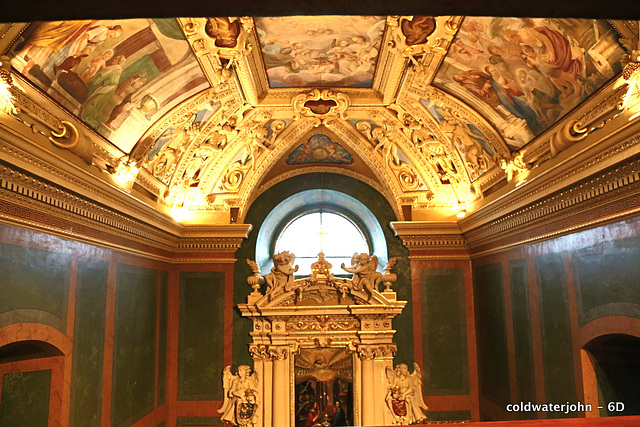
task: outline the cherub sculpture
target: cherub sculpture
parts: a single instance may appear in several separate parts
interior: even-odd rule
[[[288,292],[292,290],[294,285],[294,273],[298,270],[298,266],[292,267],[295,260],[295,255],[287,251],[283,251],[274,255],[272,259],[274,264],[274,266],[269,273],[264,276],[267,286],[267,294],[269,294],[279,287],[284,287],[285,292]]]
[[[389,384],[386,400],[387,405],[394,417],[397,424],[402,425],[406,425],[420,422],[426,418],[425,412],[428,408],[423,399],[422,392],[422,373],[417,363],[414,363],[414,373],[409,373],[407,364],[399,364],[393,369],[389,367],[386,368],[386,374]]]
[[[255,372],[251,373],[251,368],[246,365],[240,365],[237,369],[237,375],[231,374],[231,366],[226,366],[223,371],[223,381],[224,399],[222,408],[217,411],[223,414],[220,421],[225,421],[235,426],[246,427],[253,426],[257,423],[258,393],[258,378]]]
[[[378,263],[378,258],[374,255],[371,256],[365,253],[357,254],[357,253],[352,256],[352,267],[346,267],[344,263],[341,264],[341,268],[346,271],[354,274],[352,281],[354,290],[363,290],[367,293],[369,301],[372,298],[374,290],[378,291],[378,286],[382,278],[382,274],[376,271]]]

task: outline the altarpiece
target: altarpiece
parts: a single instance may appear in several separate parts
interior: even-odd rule
[[[407,301],[398,301],[391,287],[398,277],[391,271],[397,259],[390,259],[383,273],[376,271],[377,257],[366,254],[354,254],[351,267],[341,266],[344,271],[353,274],[352,278],[334,277],[331,265],[320,252],[318,260],[311,267],[311,276],[295,279],[294,254],[283,252],[273,256],[274,268],[262,277],[255,261],[246,260],[255,273],[247,279],[254,291],[247,296],[247,303],[238,305],[241,315],[254,321],[249,350],[253,359],[253,367],[239,366],[237,375],[233,375],[229,366],[224,373],[225,398],[221,419],[235,425],[258,427],[355,425],[372,426],[410,424],[424,419],[420,368],[415,364],[411,375],[404,363],[393,367],[396,348],[392,321],[405,307]],[[260,286],[266,282],[266,293],[260,293]],[[385,289],[380,292],[379,285],[384,283]]]

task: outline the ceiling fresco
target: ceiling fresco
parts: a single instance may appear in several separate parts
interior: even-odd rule
[[[272,88],[313,86],[326,87],[371,87],[386,20],[379,16],[297,16],[286,17],[256,18],[256,27],[267,72],[269,83]]]
[[[11,50],[12,66],[54,99],[123,151],[128,152],[143,134],[159,117],[190,96],[208,87],[208,82],[197,62],[180,28],[174,19],[135,19],[114,21],[72,21],[38,22],[29,26]]]
[[[51,142],[112,176],[127,172],[129,179],[123,188],[168,209],[182,209],[199,214],[224,215],[237,208],[240,221],[246,208],[262,192],[285,179],[308,172],[342,173],[368,183],[386,197],[400,218],[406,206],[429,213],[441,209],[454,211],[482,200],[495,189],[558,154],[566,146],[597,127],[582,123],[598,103],[618,104],[618,92],[606,88],[621,88],[621,72],[638,37],[638,28],[627,21],[436,16],[289,16],[285,17],[219,17],[39,22],[28,24],[1,24],[0,50],[9,56],[20,90],[15,92],[21,121],[49,129]],[[54,102],[45,115],[39,106]]]
[[[491,109],[491,114],[486,117],[498,128],[516,127],[519,131],[511,135],[508,130],[502,131],[502,135],[513,150],[517,150],[543,132],[573,108],[622,70],[620,60],[625,53],[617,41],[619,36],[607,21],[568,19],[535,19],[476,17],[465,19],[435,77],[434,85],[464,100],[477,109]]]

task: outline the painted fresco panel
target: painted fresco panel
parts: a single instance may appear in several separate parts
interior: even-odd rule
[[[434,85],[462,99],[483,113],[500,131],[512,149],[517,149],[539,135],[609,80],[621,70],[620,60],[624,53],[617,40],[618,36],[610,24],[603,20],[471,17],[465,19],[442,65],[435,76]]]
[[[442,132],[450,139],[457,150],[465,164],[471,180],[475,180],[493,167],[495,163],[493,160],[495,154],[490,145],[488,144],[486,135],[472,123],[465,121],[458,117],[456,117],[444,108],[429,99],[423,99],[420,101],[438,123]],[[424,147],[423,152],[425,151],[432,156],[438,157],[443,154],[443,149]]]
[[[353,163],[353,159],[349,152],[338,143],[331,140],[329,136],[322,134],[315,134],[308,139],[305,143],[301,144],[291,153],[286,161],[288,165],[304,164],[311,163],[324,163],[347,164]]]
[[[266,68],[270,86],[275,87],[331,86],[336,87],[371,87],[376,64],[386,20],[381,16],[296,16],[294,17],[276,17],[256,18],[256,27]]]
[[[12,66],[19,72],[99,133],[127,153],[148,128],[163,114],[190,96],[208,87],[208,83],[175,19],[134,19],[114,21],[98,21],[94,20],[39,22],[31,24],[14,45],[10,52]]]

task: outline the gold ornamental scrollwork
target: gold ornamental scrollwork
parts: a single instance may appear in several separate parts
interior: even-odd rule
[[[316,121],[315,127],[321,124],[327,124],[332,121],[339,118],[343,120],[347,118],[346,111],[350,104],[350,99],[346,94],[338,92],[336,93],[328,89],[323,90],[315,89],[310,92],[305,94],[299,94],[292,99],[292,106],[295,112],[294,119],[302,117],[307,117],[314,118]]]
[[[268,352],[269,356],[274,360],[285,360],[289,358],[290,354],[290,348],[288,347],[273,346],[269,347]]]
[[[249,347],[249,351],[252,358],[254,359],[271,360],[272,356],[269,350],[268,346],[251,344]]]
[[[61,148],[69,149],[74,147],[77,145],[79,138],[79,134],[77,128],[71,123],[67,121],[61,121],[58,132],[52,130],[49,139],[53,144]]]

